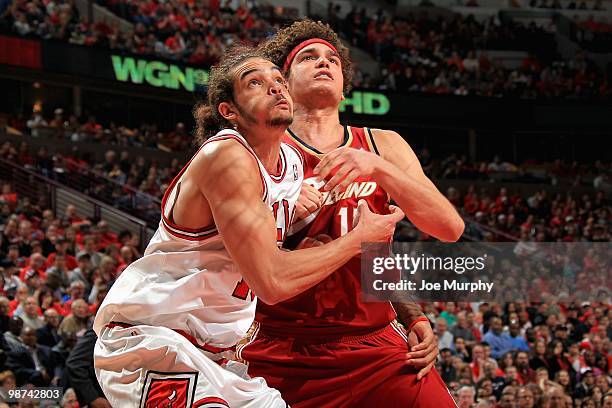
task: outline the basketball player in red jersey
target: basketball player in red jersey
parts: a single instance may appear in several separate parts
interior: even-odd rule
[[[437,371],[429,372],[437,353],[437,346],[429,323],[416,304],[396,305],[405,322],[421,342],[410,350],[405,329],[396,321],[396,312],[390,303],[365,303],[360,301],[360,257],[355,257],[335,273],[301,295],[272,306],[259,303],[252,337],[239,350],[239,357],[249,362],[249,374],[266,378],[270,385],[278,389],[291,407],[456,407]],[[264,51],[287,75],[291,94],[295,104],[294,119],[284,141],[300,149],[305,157],[305,180],[323,195],[321,204],[315,192],[307,189],[302,204],[315,211],[301,220],[294,221],[292,232],[298,243],[303,236],[316,237],[324,233],[335,240],[350,231],[358,200],[366,200],[373,212],[387,213],[389,195],[419,229],[443,241],[456,241],[463,232],[463,222],[453,207],[425,175],[413,151],[400,135],[392,131],[344,126],[340,125],[338,109],[344,92],[350,89],[351,68],[347,50],[329,26],[305,20],[282,30],[264,46]]]

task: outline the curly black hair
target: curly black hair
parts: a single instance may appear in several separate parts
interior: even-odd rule
[[[252,58],[265,58],[261,50],[243,45],[235,45],[228,49],[217,64],[211,68],[208,85],[207,98],[207,102],[196,104],[193,110],[193,114],[196,125],[194,136],[198,145],[203,144],[205,140],[224,128],[231,128],[233,125],[219,114],[218,109],[219,104],[223,102],[234,102],[234,93],[235,67],[245,61]]]

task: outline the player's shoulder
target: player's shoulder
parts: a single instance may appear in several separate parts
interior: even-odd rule
[[[229,182],[231,179],[244,180],[259,178],[259,168],[256,156],[252,150],[243,139],[232,134],[222,135],[219,134],[214,137],[206,141],[200,148],[190,163],[190,173],[194,175],[202,182],[216,182],[222,179]]]
[[[214,136],[205,141],[196,154],[193,160],[196,165],[207,167],[212,167],[220,165],[231,164],[237,167],[245,166],[250,167],[256,165],[254,153],[243,138],[236,132],[219,132]]]
[[[395,131],[391,130],[374,128],[367,128],[373,137],[379,139],[395,139],[399,138],[403,140],[404,140],[400,134]]]

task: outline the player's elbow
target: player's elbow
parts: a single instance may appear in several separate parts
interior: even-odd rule
[[[258,289],[257,294],[259,300],[269,305],[273,305],[280,302],[284,300],[282,287],[274,276],[268,276],[268,278],[262,283]]]

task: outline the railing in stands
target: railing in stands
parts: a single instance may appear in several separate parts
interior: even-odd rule
[[[76,207],[77,214],[81,217],[106,221],[111,229],[115,231],[127,230],[140,237],[141,248],[147,243],[153,234],[156,227],[150,229],[150,223],[136,216],[129,214],[121,209],[127,205],[115,205],[104,202],[97,196],[90,193],[100,192],[92,181],[86,190],[80,190],[72,175],[56,173],[54,179],[45,176],[6,160],[0,158],[0,174],[2,178],[11,182],[15,191],[20,196],[29,198],[32,203],[51,208],[57,216],[64,213],[67,206],[71,204]],[[139,199],[127,199],[128,204],[140,204]],[[157,220],[159,220],[159,206],[156,206],[157,210]],[[74,172],[74,176],[78,177],[79,173]],[[135,210],[139,206],[133,205]],[[139,193],[135,195],[143,195]]]
[[[465,230],[462,237],[466,240],[471,241],[509,242],[515,242],[519,241],[519,237],[507,233],[500,230],[478,222],[472,218],[467,216],[462,216],[465,224]]]

